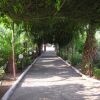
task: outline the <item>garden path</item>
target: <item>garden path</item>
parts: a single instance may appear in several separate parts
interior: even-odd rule
[[[43,53],[41,57],[36,62],[28,72],[26,75],[22,80],[16,89],[13,94],[10,98],[9,100],[100,100],[100,83],[94,82],[87,80],[84,79],[78,74],[62,60],[58,57],[56,56],[55,52],[51,51],[53,52],[48,51],[48,52]]]

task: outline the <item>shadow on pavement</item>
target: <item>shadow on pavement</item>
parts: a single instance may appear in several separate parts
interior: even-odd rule
[[[17,88],[14,93],[9,100],[100,100],[100,96],[99,89],[97,93],[97,88],[100,86],[96,84],[91,84],[91,83],[87,81],[82,79],[79,74],[76,73],[72,68],[67,66],[64,62],[54,55],[52,56],[45,55],[41,57],[29,71],[25,77],[23,79]]]
[[[12,98],[9,99],[11,100],[86,100],[87,97],[88,96],[83,94],[80,92],[84,90],[84,87],[82,85],[78,84],[65,84],[67,85],[49,86],[44,87],[46,86],[32,87],[28,86],[30,87],[20,87],[20,89],[16,90],[17,91],[13,94]],[[93,99],[96,100],[98,99]]]

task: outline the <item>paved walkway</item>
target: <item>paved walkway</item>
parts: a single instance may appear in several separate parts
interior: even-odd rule
[[[93,82],[86,80],[82,79],[82,77],[75,72],[72,68],[67,66],[62,60],[55,55],[56,54],[52,52],[48,52],[44,54],[43,54],[41,58],[37,61],[29,71],[22,81],[21,82],[18,87],[13,94],[9,100],[100,100],[100,83]]]

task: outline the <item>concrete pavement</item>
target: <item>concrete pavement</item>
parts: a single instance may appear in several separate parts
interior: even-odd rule
[[[49,52],[51,51],[44,53],[28,72],[25,76],[24,78],[20,83],[13,94],[9,99],[10,100],[100,100],[100,83],[94,82],[89,81],[84,79],[78,74],[70,67],[69,67],[59,58],[58,58],[54,52]]]

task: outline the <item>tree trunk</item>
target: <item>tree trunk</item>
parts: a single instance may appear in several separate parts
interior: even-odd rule
[[[82,72],[85,74],[89,75],[91,77],[93,74],[93,70],[91,69],[93,69],[92,65],[94,57],[95,59],[97,48],[96,44],[95,33],[96,29],[94,24],[91,23],[89,26],[89,31],[87,32],[87,36],[84,46],[83,52],[82,65]]]
[[[67,49],[67,60],[69,60],[69,48],[68,45],[66,51]]]
[[[13,55],[9,56],[8,61],[8,65],[7,69],[9,73],[13,74],[13,65],[12,61],[13,63],[12,56]]]
[[[46,52],[46,44],[44,44],[44,52]]]
[[[13,59],[12,54],[11,54],[8,59],[7,71],[11,74],[13,74]]]
[[[38,44],[38,55],[41,55],[42,51],[42,45],[40,44]]]

